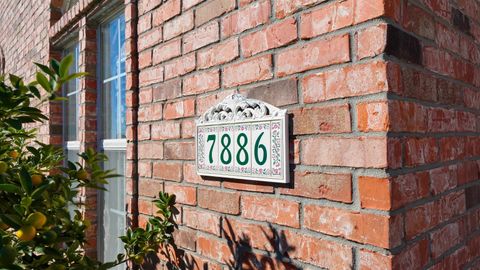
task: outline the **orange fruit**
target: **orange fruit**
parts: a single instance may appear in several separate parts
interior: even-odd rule
[[[15,159],[17,159],[19,155],[19,153],[15,150],[11,150],[13,151],[10,151],[8,155],[12,158]]]
[[[16,236],[22,241],[30,241],[34,238],[36,234],[36,230],[34,226],[30,225],[24,225],[26,226],[22,226],[16,233]]]
[[[39,174],[35,174],[31,176],[32,184],[35,186],[39,186],[43,181],[43,175]]]
[[[30,214],[27,218],[26,222],[31,225],[37,229],[41,229],[45,224],[47,220],[46,216],[42,213],[40,212],[37,212]]]

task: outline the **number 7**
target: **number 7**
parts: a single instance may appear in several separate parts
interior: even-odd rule
[[[210,147],[209,156],[209,162],[212,163],[213,163],[213,151],[216,139],[216,135],[215,134],[211,134],[207,136],[207,142],[208,142],[213,140],[213,142]]]

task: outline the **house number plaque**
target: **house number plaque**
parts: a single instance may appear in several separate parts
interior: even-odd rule
[[[238,93],[226,97],[223,101],[207,110],[196,122],[196,166],[197,174],[206,176],[241,179],[267,182],[288,183],[289,179],[288,146],[288,131],[286,110],[282,110],[262,101],[246,98]]]

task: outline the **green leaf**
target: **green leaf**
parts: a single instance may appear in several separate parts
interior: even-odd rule
[[[55,72],[58,76],[59,74],[59,68],[60,64],[59,63],[56,59],[52,59],[50,62],[50,64],[52,68]]]
[[[24,191],[29,195],[31,194],[33,186],[32,183],[31,177],[29,173],[26,169],[25,167],[22,167],[20,171],[20,182]]]
[[[48,80],[42,73],[38,72],[36,74],[36,79],[39,84],[48,92],[52,92],[52,89],[50,84]]]
[[[1,220],[5,223],[11,227],[16,228],[18,228],[22,226],[21,216],[20,218],[18,215],[10,214],[1,214],[0,217]]]
[[[72,54],[69,54],[69,55],[62,59],[60,63],[59,74],[61,78],[64,78],[67,73],[68,75],[68,71],[73,62],[74,59]]]
[[[21,190],[19,187],[13,184],[0,184],[0,190],[3,191],[13,193],[21,194],[22,191]]]
[[[9,78],[11,83],[12,83],[13,86],[18,87],[21,81],[21,78],[12,74],[9,74]]]
[[[49,185],[48,184],[44,184],[46,185],[43,185],[34,190],[32,194],[31,195],[32,199],[35,199],[40,198],[40,197],[44,191],[48,189]]]
[[[70,80],[85,76],[86,76],[90,73],[84,72],[78,72],[80,73],[76,73],[70,74],[62,79],[63,82],[66,82]]]
[[[47,66],[43,65],[39,63],[33,63],[38,67],[45,73],[51,76],[51,77],[55,77],[55,75],[53,71]]]

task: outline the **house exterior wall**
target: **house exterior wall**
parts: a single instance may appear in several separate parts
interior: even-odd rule
[[[205,0],[127,0],[123,3],[126,20],[127,90],[127,206],[131,226],[143,226],[155,210],[152,202],[160,190],[177,194],[175,247],[159,251],[158,269],[167,268],[169,259],[183,269],[217,269],[238,267],[248,269],[473,269],[480,267],[480,181],[479,176],[480,140],[480,3],[476,0]],[[290,161],[292,184],[285,185],[217,179],[203,179],[195,174],[194,120],[231,93],[240,93],[288,110],[290,118]],[[96,71],[97,55],[96,32],[99,14],[112,8],[111,1],[81,0],[62,17],[56,12],[62,1],[31,1],[30,5],[12,7],[14,1],[2,1],[0,5],[0,35],[11,37],[15,10],[28,10],[25,14],[38,14],[37,21],[23,20],[21,25],[34,23],[40,29],[22,38],[34,39],[40,57],[23,57],[22,49],[2,40],[0,44],[6,52],[7,69],[30,77],[34,69],[28,61],[46,62],[48,57],[58,57],[59,45],[68,34],[75,32],[80,42],[81,70],[91,74],[81,80],[80,140],[82,149],[96,146]],[[82,195],[87,203],[86,217],[93,220],[89,252],[95,255],[96,217],[96,195],[86,190]],[[58,134],[48,129],[42,135],[58,143]],[[62,112],[53,110],[48,112],[57,122]],[[54,119],[47,126],[59,125]]]

